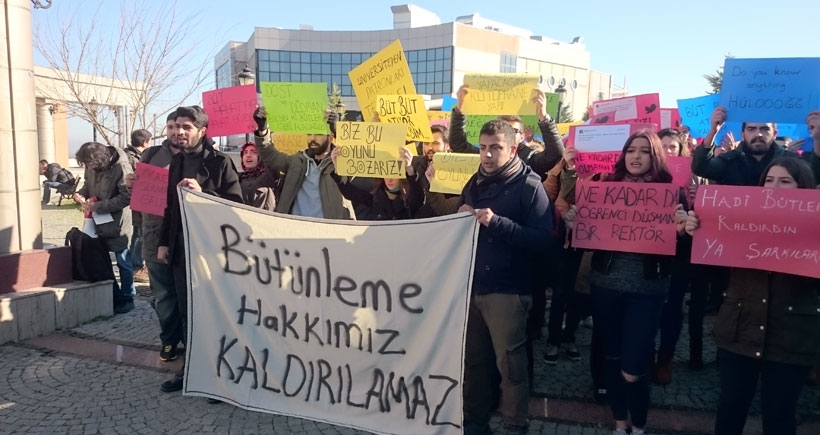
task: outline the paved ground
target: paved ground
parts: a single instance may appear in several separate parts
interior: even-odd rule
[[[142,285],[138,290],[136,309],[130,313],[92,322],[65,332],[19,344],[0,346],[0,434],[23,433],[218,433],[345,434],[360,433],[353,430],[305,420],[246,411],[226,404],[208,405],[204,399],[159,393],[159,386],[178,365],[158,362],[156,357],[159,347],[157,318],[151,306],[149,290]],[[531,404],[531,434],[610,434],[608,408],[592,403],[588,361],[590,329],[581,327],[578,333],[578,346],[585,358],[576,363],[562,358],[556,366],[547,366],[538,359]],[[679,346],[673,382],[665,388],[653,386],[649,425],[652,433],[710,433],[718,392],[714,345],[708,339],[705,350],[706,369],[695,373],[685,366],[688,346],[685,329]],[[65,231],[83,221],[80,212],[68,201],[61,207],[47,207],[43,212],[45,242],[63,245]],[[805,388],[797,410],[805,422],[800,428],[800,434],[820,433],[820,391]],[[754,404],[746,433],[760,433],[758,404]],[[536,347],[539,358],[545,346],[542,340]]]

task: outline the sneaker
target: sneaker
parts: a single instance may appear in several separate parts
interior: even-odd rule
[[[633,428],[631,434],[634,435],[646,435],[645,431],[643,429]]]
[[[618,428],[613,431],[612,435],[629,435],[629,433],[627,430],[627,429],[622,428]]]
[[[552,345],[548,345],[546,350],[543,356],[543,359],[545,363],[553,365],[557,363],[559,355],[559,347]]]
[[[123,314],[127,313],[131,311],[135,308],[133,301],[128,301],[130,302],[125,302],[114,306],[113,311],[116,314]]]
[[[161,392],[172,392],[179,391],[183,388],[184,380],[184,371],[180,370],[180,371],[176,373],[173,379],[166,381],[161,384]]]
[[[148,271],[146,266],[142,266],[142,267],[134,271],[133,276],[134,282],[141,283],[149,283],[150,281]]]
[[[574,343],[562,343],[561,348],[565,353],[570,360],[574,361],[578,361],[581,359],[581,355]]]
[[[160,360],[164,362],[172,361],[177,358],[177,345],[164,345],[161,350],[159,356]]]

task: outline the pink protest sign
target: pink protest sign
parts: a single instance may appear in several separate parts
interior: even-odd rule
[[[576,186],[576,205],[577,209],[572,237],[572,247],[615,251],[667,255],[675,255],[677,235],[674,219],[674,210],[679,201],[679,187],[666,183],[590,182],[579,181]]]
[[[820,190],[810,189],[773,189],[760,187],[705,185],[699,187],[695,202],[700,224],[693,237],[692,259],[693,263],[757,269],[820,278],[820,232],[817,228],[817,219],[820,214]]]
[[[662,129],[669,128],[680,129],[682,125],[681,117],[677,108],[662,108],[660,115],[660,128]]]
[[[257,129],[252,117],[253,113],[257,106],[257,95],[255,85],[244,85],[203,92],[202,96],[205,110],[209,118],[209,124],[207,132],[209,137],[214,137],[248,133]]]
[[[692,182],[692,173],[691,166],[692,158],[690,157],[674,156],[667,156],[666,159],[667,166],[673,177],[673,184],[682,188],[687,188]]]
[[[159,216],[163,216],[167,202],[167,193],[169,174],[169,170],[164,168],[158,167],[148,164],[138,162],[136,165],[136,173],[137,179],[133,186],[130,205],[132,210]]]
[[[613,173],[615,164],[621,153],[620,151],[607,151],[603,152],[580,152],[576,154],[575,163],[576,172],[579,177],[586,177],[598,173]]]
[[[659,94],[656,93],[652,94],[646,94],[599,101],[594,102],[592,108],[590,115],[592,119],[596,119],[595,123],[601,124],[624,123],[644,123],[661,125],[661,112],[660,107]],[[605,116],[609,114],[614,111],[614,116]],[[603,120],[604,117],[609,119]]]

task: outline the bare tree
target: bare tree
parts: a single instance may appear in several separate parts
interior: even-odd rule
[[[199,22],[199,13],[179,15],[174,2],[160,2],[152,11],[146,3],[123,0],[120,5],[120,19],[118,25],[108,25],[101,17],[102,2],[91,17],[86,17],[78,13],[75,5],[65,14],[58,10],[57,19],[61,25],[39,20],[35,21],[35,46],[51,70],[46,73],[53,79],[48,87],[37,86],[39,91],[55,100],[67,100],[68,114],[86,120],[94,126],[106,143],[114,143],[113,138],[137,128],[148,128],[161,116],[180,105],[205,85],[206,80],[213,79],[211,70],[214,48],[202,55],[202,38],[194,35],[204,35]]]

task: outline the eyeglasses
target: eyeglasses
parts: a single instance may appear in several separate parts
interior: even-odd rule
[[[522,134],[523,132],[524,131],[518,128],[513,127],[514,132],[517,134]]]

